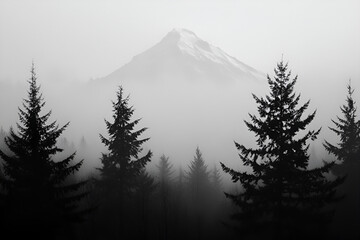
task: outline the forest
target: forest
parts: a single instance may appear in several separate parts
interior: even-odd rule
[[[292,76],[287,63],[280,61],[274,69],[274,75],[267,75],[268,94],[264,96],[252,95],[257,106],[243,123],[256,140],[252,148],[241,142],[233,142],[239,156],[236,161],[246,167],[235,169],[229,166],[227,162],[219,161],[214,166],[208,165],[200,146],[193,146],[193,158],[184,166],[180,168],[174,166],[171,158],[164,154],[158,159],[154,159],[152,150],[144,150],[143,145],[150,139],[143,136],[147,129],[142,123],[141,118],[134,118],[134,107],[129,104],[130,98],[126,89],[121,86],[114,90],[116,97],[112,102],[112,117],[104,121],[107,132],[98,134],[101,142],[107,151],[100,153],[99,163],[100,167],[85,176],[80,176],[79,172],[87,160],[78,157],[86,148],[86,139],[82,139],[78,145],[61,136],[70,124],[59,125],[52,117],[52,111],[44,111],[46,93],[40,88],[33,63],[28,84],[28,95],[24,96],[23,105],[18,107],[18,120],[11,129],[0,129],[0,234],[17,239],[21,237],[40,239],[248,239],[360,239],[360,119],[357,114],[357,104],[352,97],[356,93],[349,81],[343,92],[344,102],[333,117],[331,126],[313,129],[309,126],[316,116],[316,110],[307,115],[310,99],[300,105],[301,95],[296,92],[297,76]],[[320,166],[309,167],[310,145],[324,128],[329,128],[337,141],[323,141],[323,148],[337,160],[323,160]],[[222,180],[222,174],[229,176],[235,187],[230,189]],[[156,164],[156,172],[148,172],[147,165],[151,162]]]

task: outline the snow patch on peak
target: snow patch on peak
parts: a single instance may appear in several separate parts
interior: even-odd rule
[[[250,73],[258,72],[256,70],[246,65],[235,58],[229,55],[217,47],[213,46],[207,42],[199,38],[196,34],[189,30],[181,28],[175,28],[163,39],[166,41],[170,41],[178,47],[183,53],[191,56],[198,60],[203,61],[209,61],[222,64],[229,67],[233,67],[238,68],[242,71]]]
[[[174,28],[173,30],[166,35],[162,41],[163,42],[180,46],[182,45],[190,47],[190,48],[200,40],[196,35],[196,34],[186,29],[178,28]]]
[[[266,76],[256,70],[224,52],[220,48],[216,47],[201,39],[194,33],[186,29],[176,28],[171,31],[159,42],[151,48],[133,58],[132,61],[117,70],[105,78],[111,79],[146,79],[152,76],[155,79],[165,79],[177,77],[187,79],[246,79],[262,79]]]

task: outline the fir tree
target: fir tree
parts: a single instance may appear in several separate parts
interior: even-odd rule
[[[125,195],[128,195],[135,191],[136,178],[140,175],[141,171],[150,160],[152,155],[152,151],[148,151],[143,157],[138,157],[142,150],[141,146],[150,138],[140,139],[138,138],[147,128],[142,128],[139,130],[134,130],[135,126],[139,123],[140,119],[137,119],[131,122],[131,118],[134,112],[133,108],[128,105],[129,97],[124,98],[123,93],[123,89],[120,85],[117,97],[116,102],[113,102],[113,122],[105,121],[109,137],[107,138],[100,134],[101,141],[108,148],[108,153],[103,153],[101,159],[102,167],[99,169],[101,173],[101,179],[99,183],[115,200],[119,208],[118,212],[119,222],[118,230],[120,235],[124,225],[123,217],[124,211],[123,207]]]
[[[177,179],[177,188],[181,190],[183,189],[184,181],[184,171],[180,165],[179,170],[179,171]]]
[[[165,187],[166,189],[172,180],[172,178],[171,176],[173,173],[172,169],[173,165],[169,162],[169,157],[168,157],[163,154],[160,158],[159,164],[157,167],[159,171],[159,179],[160,185],[164,185],[164,189]]]
[[[124,98],[123,93],[123,89],[121,86],[117,94],[117,101],[113,103],[113,122],[105,121],[109,136],[109,139],[100,134],[101,142],[107,147],[109,152],[102,154],[101,162],[103,166],[98,170],[100,170],[103,181],[113,182],[118,190],[122,193],[130,191],[136,176],[140,175],[140,172],[151,159],[152,153],[153,152],[149,151],[142,157],[138,157],[142,150],[141,145],[150,139],[148,138],[142,139],[138,139],[141,134],[147,129],[145,128],[135,131],[134,127],[139,123],[140,119],[130,121],[134,111],[133,108],[128,106],[129,97]]]
[[[222,189],[222,181],[221,177],[220,172],[216,164],[214,164],[210,174],[210,189],[208,197],[209,199],[207,208],[208,215],[208,219],[212,221],[212,224],[216,225],[218,224],[218,220],[222,217],[224,212],[226,211],[224,203],[224,195]]]
[[[1,127],[0,130],[0,149],[6,153],[8,153],[8,150],[5,143],[5,139],[7,135],[5,131],[4,132],[3,127]],[[3,173],[2,172],[2,168],[3,162],[0,154],[0,179],[3,179],[4,177]],[[1,184],[0,187],[0,194],[2,193],[1,188]]]
[[[6,192],[1,183],[0,184],[0,212],[3,213],[4,213],[5,209],[4,202],[5,198],[5,194]],[[5,131],[4,131],[2,126],[1,125],[0,132],[0,149],[5,152],[5,142],[4,142],[6,135]],[[3,173],[3,161],[0,154],[0,181],[5,178],[5,175]],[[0,216],[0,224],[1,226],[5,225],[1,222],[4,220],[3,217]]]
[[[186,179],[186,177],[184,171],[181,166],[179,166],[178,171],[177,178],[176,176],[176,181],[174,181],[175,191],[174,190],[175,198],[179,201],[176,201],[178,205],[183,205],[185,201],[184,199],[185,197]],[[179,207],[177,207],[177,210],[181,208]]]
[[[180,239],[184,239],[180,236],[184,236],[187,228],[186,227],[186,223],[184,223],[184,219],[188,218],[187,217],[185,191],[185,185],[184,178],[185,180],[184,172],[181,166],[179,166],[178,171],[178,173],[174,182],[175,189],[174,190],[175,201],[174,202],[174,226],[178,226],[174,229],[174,235],[179,237],[177,238]]]
[[[0,130],[0,148],[4,153],[9,154],[10,152],[7,146],[6,145],[5,140],[8,135],[3,129],[3,127],[1,127]],[[0,163],[2,162],[1,157],[0,155]]]
[[[203,191],[205,187],[208,187],[209,181],[209,174],[207,170],[207,165],[206,165],[199,147],[197,147],[196,150],[194,158],[189,167],[189,172],[187,172],[187,177],[190,188],[195,197],[199,195],[201,191]]]
[[[63,150],[56,146],[57,140],[69,123],[59,127],[56,121],[48,123],[52,111],[41,116],[41,111],[45,104],[37,82],[34,66],[32,64],[31,77],[29,84],[28,99],[24,99],[23,109],[19,108],[19,116],[20,122],[17,126],[18,132],[11,128],[9,136],[5,138],[5,142],[11,153],[7,154],[1,149],[0,155],[4,162],[4,176],[0,180],[0,184],[5,190],[5,202],[6,210],[3,216],[5,220],[5,227],[12,235],[25,234],[30,237],[51,239],[55,233],[64,232],[69,232],[71,222],[82,220],[86,210],[78,210],[79,202],[88,194],[85,192],[79,193],[79,189],[86,184],[86,181],[71,183],[67,182],[68,177],[76,173],[81,167],[83,160],[71,165],[75,153],[59,161],[53,159],[54,155]]]
[[[146,239],[147,238],[148,226],[149,204],[151,195],[152,195],[155,190],[157,186],[155,183],[154,178],[151,176],[146,172],[145,168],[142,168],[139,174],[136,178],[136,190],[135,190],[139,205],[138,208],[140,211],[140,217],[142,225],[142,239]]]
[[[168,219],[169,209],[170,185],[172,180],[171,176],[173,172],[172,170],[172,166],[169,162],[169,158],[164,155],[161,155],[159,165],[157,166],[159,170],[159,187],[161,202],[161,211],[162,227],[163,229],[162,234],[162,238],[164,239],[168,239],[168,225],[169,217]]]
[[[352,96],[354,91],[349,83],[347,88],[348,90],[348,95],[346,101],[346,105],[341,106],[340,108],[344,118],[337,117],[337,121],[333,120],[332,121],[336,128],[330,127],[328,128],[334,132],[340,137],[340,141],[337,146],[325,141],[324,146],[328,152],[336,156],[336,158],[342,162],[342,166],[343,168],[348,165],[352,165],[359,164],[360,162],[360,120],[357,120],[355,101],[354,101]],[[346,172],[340,168],[340,173],[343,174]]]
[[[306,234],[329,221],[331,212],[326,210],[327,204],[336,200],[335,193],[335,188],[343,180],[328,181],[324,175],[329,172],[334,163],[324,163],[323,167],[309,169],[308,141],[317,139],[320,130],[310,130],[299,136],[299,132],[304,130],[314,119],[316,111],[303,118],[303,114],[309,105],[309,101],[298,107],[300,96],[294,93],[294,86],[297,80],[297,76],[290,80],[291,72],[287,70],[287,65],[281,61],[275,70],[275,76],[273,80],[268,76],[268,82],[271,92],[264,99],[253,95],[258,107],[259,117],[249,114],[251,122],[245,121],[246,127],[256,135],[258,148],[250,148],[235,142],[236,148],[240,151],[239,155],[244,165],[250,167],[252,171],[236,171],[227,167],[221,162],[222,169],[231,176],[233,182],[240,182],[244,190],[239,194],[225,193],[226,197],[230,198],[241,210],[232,216],[233,219],[241,222],[240,228],[243,234],[248,233],[255,234],[261,232],[267,235],[271,232],[274,239],[283,239],[300,238],[302,234]]]
[[[221,178],[219,170],[215,164],[211,174],[211,182],[212,186],[215,191],[215,193],[217,193],[221,191],[221,187],[222,183],[221,182]]]
[[[190,208],[193,216],[194,224],[197,233],[196,236],[197,239],[201,239],[203,235],[203,225],[204,223],[206,210],[209,205],[209,201],[208,197],[210,196],[210,187],[209,174],[207,170],[207,165],[206,165],[199,147],[197,147],[196,152],[194,158],[189,167],[189,172],[187,173],[187,177],[190,193],[191,202],[190,203]]]
[[[346,176],[346,179],[343,185],[339,188],[339,192],[343,193],[345,197],[344,201],[338,205],[337,209],[335,222],[336,228],[341,229],[342,230],[334,233],[339,234],[338,238],[349,239],[359,239],[360,237],[359,231],[360,221],[360,191],[359,187],[360,177],[360,120],[357,120],[355,102],[353,98],[354,91],[349,83],[347,87],[348,93],[346,100],[346,104],[340,107],[343,117],[337,117],[337,121],[332,120],[335,126],[329,128],[339,136],[340,142],[334,145],[325,140],[324,145],[327,151],[335,156],[340,163],[335,166],[333,170],[336,175]]]

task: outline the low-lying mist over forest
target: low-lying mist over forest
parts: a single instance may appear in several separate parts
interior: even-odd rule
[[[92,1],[61,2],[36,0],[31,4],[25,1],[1,1],[0,9],[0,234],[26,235],[40,239],[273,239],[358,239],[360,223],[360,67],[360,4],[356,1],[285,2],[281,0],[267,1],[187,1],[172,3],[168,1]]]
[[[62,136],[69,142],[79,146],[81,139],[84,138],[89,152],[84,156],[87,167],[86,171],[92,171],[94,167],[99,167],[100,152],[106,151],[100,141],[99,135],[106,132],[104,119],[109,119],[112,114],[112,103],[115,99],[117,89],[121,84],[124,88],[124,92],[130,96],[130,104],[134,106],[134,118],[142,118],[140,126],[148,128],[146,135],[152,139],[144,145],[148,149],[152,149],[157,160],[164,153],[170,156],[175,165],[186,167],[191,159],[196,146],[201,147],[207,159],[209,165],[218,164],[221,160],[238,167],[238,157],[232,141],[238,141],[250,146],[255,145],[254,136],[248,132],[243,120],[249,120],[248,113],[255,114],[256,106],[252,93],[262,98],[268,92],[267,79],[262,77],[258,82],[242,81],[227,83],[217,83],[195,82],[187,83],[177,82],[152,84],[148,83],[133,83],[129,82],[101,83],[48,84],[38,75],[44,97],[46,101],[45,109],[53,112],[52,118],[60,124],[71,123]],[[340,107],[345,98],[347,80],[343,80],[341,92],[329,98],[329,104],[321,104],[322,109],[314,104],[327,96],[325,88],[321,95],[312,95],[298,89],[295,91],[302,94],[302,102],[310,100],[309,112],[317,109],[317,114],[311,125],[313,129],[323,127],[318,140],[311,144],[311,155],[320,162],[334,159],[327,154],[322,146],[324,138],[336,143],[336,138],[327,127],[332,126],[331,119],[335,119],[340,113]],[[15,85],[7,85],[1,88],[1,102],[7,113],[2,115],[2,127],[6,132],[18,120],[17,107],[22,107],[22,99],[27,96],[26,82],[29,76],[24,76],[24,84]],[[354,93],[354,99],[360,101],[359,97]],[[298,86],[303,79],[299,75]],[[356,90],[356,82],[351,81]]]
[[[84,138],[89,148],[88,156],[84,156],[90,171],[99,165],[99,157],[104,148],[98,136],[105,132],[104,119],[110,119],[112,112],[112,106],[118,87],[122,85],[126,94],[130,95],[130,104],[135,107],[134,118],[142,118],[141,125],[148,128],[147,135],[152,138],[145,147],[153,150],[157,159],[164,153],[170,156],[176,165],[187,167],[196,146],[200,146],[208,157],[207,161],[212,165],[224,161],[237,166],[238,161],[237,152],[233,145],[233,141],[241,141],[250,146],[255,144],[253,136],[249,133],[243,121],[249,119],[248,113],[255,113],[256,107],[252,94],[262,97],[269,91],[266,75],[273,75],[273,72],[265,73],[258,71],[253,75],[235,72],[225,73],[221,76],[214,77],[205,64],[212,63],[211,59],[201,59],[205,54],[200,51],[189,57],[182,53],[173,53],[181,43],[187,41],[189,49],[196,48],[197,42],[204,42],[189,30],[174,29],[161,41],[151,49],[139,55],[123,67],[106,77],[85,82],[54,82],[43,79],[41,66],[37,67],[38,77],[46,102],[45,109],[53,111],[54,118],[61,124],[70,121],[70,125],[63,135],[70,143],[78,144]],[[331,82],[320,86],[315,76],[310,76],[308,80],[295,70],[293,74],[300,74],[296,92],[301,93],[303,102],[310,100],[309,112],[317,109],[317,114],[311,126],[313,128],[323,127],[319,140],[311,144],[312,157],[319,162],[331,157],[326,154],[322,146],[323,139],[336,140],[327,127],[332,125],[331,120],[340,114],[340,107],[345,98],[346,89],[349,79],[343,77],[335,83]],[[1,103],[6,111],[2,116],[2,125],[5,130],[14,125],[17,118],[17,107],[21,106],[22,100],[26,95],[26,86],[29,76],[25,75],[23,80],[19,80],[15,83],[2,82],[1,95]],[[214,72],[217,67],[220,75],[227,63],[217,61],[208,67]],[[165,45],[167,55],[159,57],[164,51],[159,45]],[[150,63],[153,68],[150,72],[143,69]],[[176,40],[166,38],[177,34],[181,36]],[[356,89],[359,82],[353,80],[352,85]],[[206,54],[213,54],[220,59],[210,49]],[[170,62],[166,64],[170,69],[163,66],[163,62]],[[353,98],[360,101],[356,93]]]

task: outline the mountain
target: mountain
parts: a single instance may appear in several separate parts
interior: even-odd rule
[[[230,162],[238,158],[236,149],[233,145],[233,140],[246,141],[252,137],[248,132],[242,122],[256,107],[252,97],[252,93],[262,97],[267,87],[264,74],[245,64],[216,47],[201,39],[191,31],[183,29],[174,29],[165,36],[159,43],[142,53],[136,56],[129,62],[104,78],[93,80],[79,90],[74,89],[72,94],[68,91],[66,100],[68,109],[77,109],[68,113],[67,119],[72,119],[72,128],[81,136],[86,134],[90,151],[88,164],[98,167],[99,161],[93,158],[100,152],[104,152],[103,145],[99,142],[98,133],[106,134],[104,119],[111,120],[112,108],[111,101],[115,100],[117,87],[122,84],[126,95],[130,95],[129,103],[135,107],[134,118],[142,118],[139,126],[149,128],[144,137],[150,137],[150,141],[144,146],[144,150],[151,149],[154,153],[154,159],[158,159],[162,154],[169,154],[173,160],[175,165],[187,166],[193,155],[196,146],[200,146],[204,153],[209,165],[219,161]],[[155,161],[148,165],[155,168]]]
[[[208,81],[223,82],[247,80],[256,80],[260,78],[264,78],[264,74],[245,64],[216,47],[201,39],[194,33],[185,29],[172,29],[159,43],[142,53],[136,56],[129,62],[101,80],[104,81],[146,81],[150,82],[159,81],[173,81],[177,79],[192,81],[202,79]]]

